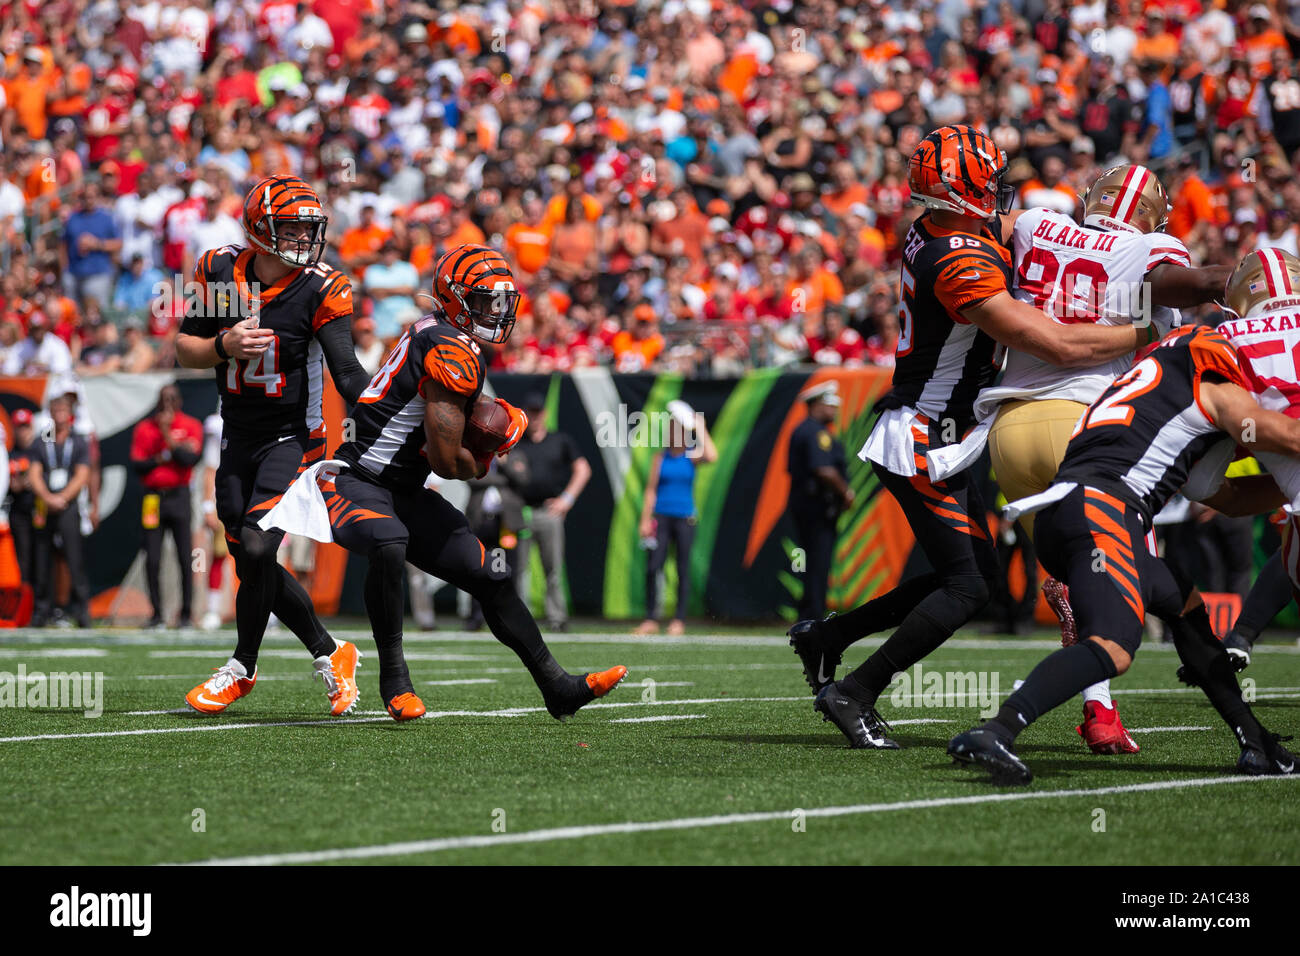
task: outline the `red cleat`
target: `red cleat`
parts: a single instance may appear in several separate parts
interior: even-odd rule
[[[1078,638],[1074,616],[1069,603],[1069,594],[1067,586],[1054,578],[1048,578],[1043,585],[1044,596],[1049,606],[1059,621],[1061,632],[1061,642],[1063,647],[1068,647],[1078,642]]]
[[[1137,753],[1140,749],[1122,723],[1116,707],[1107,708],[1098,701],[1086,701],[1084,705],[1085,718],[1083,724],[1076,727],[1076,732],[1080,734],[1090,749],[1094,754],[1111,755],[1123,753]]]

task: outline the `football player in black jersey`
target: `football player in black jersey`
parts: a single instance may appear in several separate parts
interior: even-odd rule
[[[960,762],[981,764],[1001,783],[1029,783],[1033,775],[1014,750],[1014,740],[1029,724],[1095,682],[1126,672],[1140,644],[1147,609],[1171,622],[1184,680],[1201,687],[1239,740],[1238,770],[1251,774],[1289,774],[1297,771],[1295,758],[1259,723],[1242,697],[1228,653],[1214,635],[1203,601],[1189,582],[1177,580],[1163,560],[1150,554],[1142,542],[1155,514],[1186,484],[1195,464],[1224,438],[1253,435],[1252,450],[1300,456],[1300,422],[1256,404],[1235,350],[1222,333],[1203,326],[1176,327],[1151,353],[1118,378],[1081,418],[1049,491],[1010,504],[1009,517],[1035,512],[1035,541],[1043,567],[1070,587],[1081,642],[1057,651],[1041,662],[988,723],[952,738],[947,752]],[[1206,501],[1211,507],[1232,515],[1253,514],[1280,506],[1286,499],[1268,474],[1229,479]]]
[[[215,493],[218,516],[224,525],[241,583],[236,600],[238,646],[229,661],[187,695],[187,704],[202,713],[215,714],[251,691],[256,681],[256,657],[272,610],[305,643],[325,684],[335,716],[351,710],[358,697],[355,680],[357,649],[349,642],[336,642],[322,627],[304,590],[275,559],[282,533],[261,530],[255,522],[276,502],[304,465],[324,455],[325,434],[322,410],[324,363],[344,399],[351,405],[365,386],[366,376],[356,358],[350,335],[351,286],[347,276],[321,263],[327,218],[317,193],[304,181],[293,176],[273,176],[260,181],[246,197],[242,219],[249,247],[228,246],[205,253],[195,267],[195,289],[176,339],[176,353],[183,368],[215,368],[224,430]]]
[[[809,683],[817,694],[815,709],[837,725],[855,748],[895,749],[874,704],[897,672],[905,671],[934,650],[987,603],[999,563],[985,523],[985,508],[968,468],[941,480],[931,477],[926,454],[960,441],[975,421],[973,400],[998,374],[997,348],[1000,343],[1061,367],[1088,366],[1125,355],[1155,339],[1154,328],[1055,322],[1038,308],[1013,298],[1009,240],[1015,218],[1002,179],[1007,167],[1006,155],[985,133],[968,126],[948,126],[929,133],[913,153],[908,168],[912,200],[927,208],[912,225],[904,242],[900,282],[900,328],[892,390],[874,406],[882,413],[859,457],[869,462],[884,487],[896,498],[934,571],[905,581],[895,589],[836,619],[800,621],[788,631]],[[890,628],[898,630],[854,672],[836,683],[832,676],[844,649],[861,637]]]
[[[424,715],[425,705],[415,693],[402,652],[404,562],[408,562],[476,597],[492,634],[519,656],[533,677],[552,716],[563,718],[613,689],[627,672],[621,665],[599,673],[570,675],[555,661],[529,611],[517,595],[504,556],[488,552],[470,529],[466,516],[425,485],[431,471],[448,480],[474,479],[485,474],[491,457],[479,460],[463,445],[464,427],[484,387],[484,365],[478,342],[503,343],[512,331],[519,297],[508,265],[499,253],[483,245],[468,244],[451,249],[436,263],[433,289],[436,309],[410,326],[365,389],[352,412],[357,437],[339,448],[335,458],[345,466],[336,475],[305,473],[294,490],[315,479],[327,508],[333,541],[369,560],[364,595],[380,662],[380,693],[391,716],[399,722]],[[527,428],[525,413],[497,398],[511,416],[510,436],[494,454],[506,454]],[[279,510],[264,520],[270,525],[280,518]]]

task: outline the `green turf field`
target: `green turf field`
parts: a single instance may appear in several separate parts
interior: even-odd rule
[[[1293,778],[1247,779],[1230,773],[1238,747],[1199,693],[1177,684],[1173,652],[1149,645],[1115,687],[1122,714],[1144,750],[1122,757],[1091,757],[1073,732],[1080,710],[1073,702],[1029,729],[1018,748],[1037,776],[1028,789],[994,789],[978,771],[953,766],[942,752],[949,737],[976,722],[978,708],[931,696],[881,708],[905,749],[895,752],[851,752],[838,732],[814,714],[793,653],[774,631],[639,640],[616,632],[557,636],[551,646],[571,671],[627,664],[630,678],[610,696],[562,725],[546,715],[526,673],[490,636],[441,632],[407,637],[412,675],[431,714],[401,726],[379,713],[377,677],[370,638],[349,630],[364,654],[359,712],[341,720],[324,717],[325,696],[299,646],[288,636],[267,639],[256,691],[216,719],[178,712],[184,693],[227,657],[234,636],[122,631],[7,633],[0,639],[0,672],[18,672],[91,671],[104,673],[104,714],[95,720],[67,710],[0,708],[0,864],[122,864],[209,861],[417,863],[1256,864],[1300,864],[1300,782]],[[1055,645],[1049,642],[959,636],[922,666],[937,673],[997,675],[1002,695]],[[1261,647],[1249,671],[1259,716],[1270,729],[1300,732],[1300,650],[1288,643]],[[851,666],[864,658],[867,644],[849,652]]]

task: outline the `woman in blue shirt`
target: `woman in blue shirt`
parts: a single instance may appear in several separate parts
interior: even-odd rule
[[[690,579],[690,554],[697,520],[693,492],[697,464],[716,462],[717,453],[702,415],[695,412],[684,401],[669,402],[668,410],[672,417],[669,424],[667,447],[657,452],[652,462],[640,523],[640,533],[643,545],[649,551],[646,574],[646,600],[647,618],[635,631],[639,634],[658,633],[658,575],[665,565],[670,541],[675,548],[678,576],[678,591],[675,615],[666,630],[675,636],[684,632],[683,618],[689,605]]]

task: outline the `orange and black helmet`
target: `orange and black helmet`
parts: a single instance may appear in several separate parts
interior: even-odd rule
[[[1009,210],[1014,191],[1002,183],[1008,164],[1006,155],[987,134],[967,125],[944,126],[929,133],[915,149],[909,162],[909,185],[912,200],[928,208],[947,211],[987,221]]]
[[[248,193],[243,206],[242,222],[249,244],[258,252],[276,256],[290,266],[310,266],[318,262],[324,253],[328,220],[319,196],[303,179],[293,176],[271,176],[262,180]]]
[[[503,255],[481,244],[463,244],[447,252],[436,264],[432,293],[452,324],[483,341],[496,344],[506,342],[513,328],[520,299],[512,273]]]

